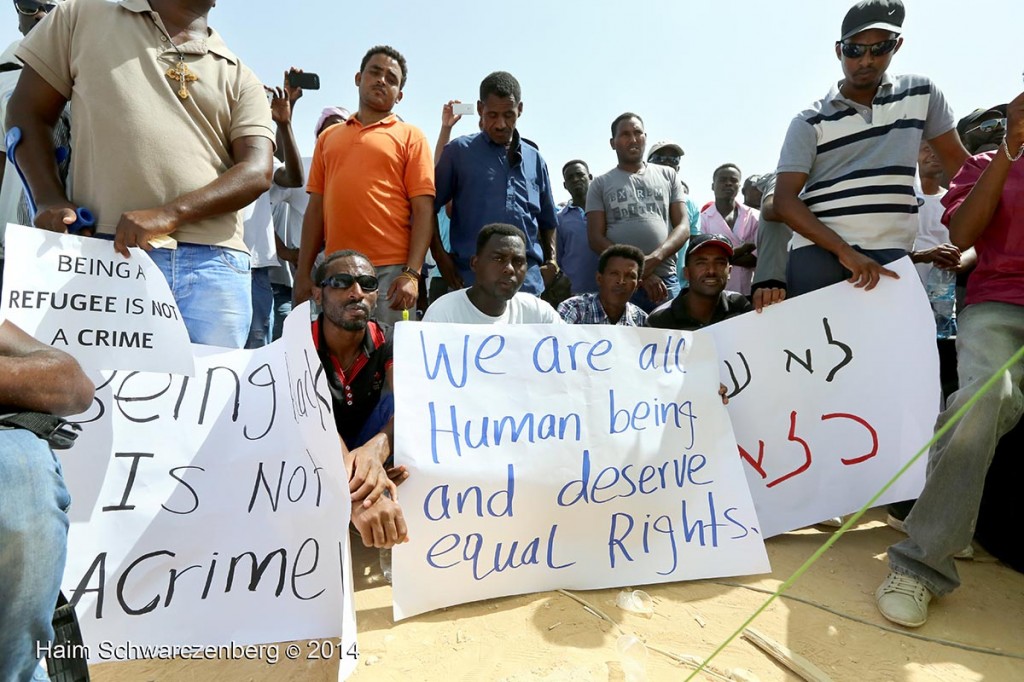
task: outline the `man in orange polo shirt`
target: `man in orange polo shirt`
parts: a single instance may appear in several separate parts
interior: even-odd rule
[[[294,292],[296,304],[310,299],[312,287],[311,272],[317,254],[326,242],[326,254],[347,248],[367,254],[376,270],[382,292],[386,290],[387,304],[378,307],[377,319],[390,324],[402,318],[402,311],[415,308],[418,297],[419,273],[431,239],[434,195],[434,170],[430,147],[421,130],[400,120],[391,110],[400,99],[407,76],[405,57],[389,46],[375,46],[368,51],[354,80],[359,90],[359,111],[343,123],[328,128],[320,135],[315,148],[307,186],[310,199],[304,219]]]

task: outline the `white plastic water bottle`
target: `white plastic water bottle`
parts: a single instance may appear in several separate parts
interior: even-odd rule
[[[956,295],[955,291],[956,281],[956,273],[950,270],[946,270],[936,267],[932,267],[927,279],[926,289],[933,312],[936,325],[936,334],[938,339],[946,339],[956,335],[955,304]]]

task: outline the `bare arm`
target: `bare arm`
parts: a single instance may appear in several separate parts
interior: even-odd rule
[[[292,116],[292,104],[282,90],[273,91],[267,89],[275,94],[271,104],[272,117],[276,124],[276,140],[278,148],[282,151],[284,159],[284,166],[275,171],[273,179],[274,183],[281,187],[294,188],[301,187],[304,183],[304,176],[301,156],[296,142],[291,124]]]
[[[9,321],[5,321],[0,327],[0,406],[11,408],[41,412],[64,416],[79,413],[88,409],[94,394],[94,386],[75,360],[68,354],[38,342]]]
[[[972,247],[991,221],[1000,201],[1005,183],[1012,165],[1001,146],[995,153],[992,160],[982,173],[964,200],[953,214],[949,223],[949,230],[951,242],[962,250]],[[1024,142],[1024,93],[1021,93],[1007,105],[1007,119],[1006,146],[1014,156]]]
[[[53,129],[67,102],[65,98],[29,66],[25,66],[7,108],[7,130],[17,127],[21,129],[22,139],[17,154],[19,165],[29,184],[38,209],[35,221],[36,227],[64,233],[69,225],[75,221],[74,211],[76,207],[68,201],[60,181],[53,148]]]
[[[303,220],[299,251],[298,262],[296,268],[293,296],[296,306],[310,299],[312,295],[312,269],[317,255],[324,246],[324,228],[323,195],[316,193],[309,193],[309,201]]]
[[[677,254],[687,242],[690,236],[688,211],[684,202],[674,202],[669,205],[670,220],[672,228],[666,239],[655,251],[648,255],[648,264],[656,267],[673,255]]]
[[[436,216],[433,212],[434,197],[429,194],[410,198],[412,218],[410,246],[405,266],[417,272],[421,271],[427,250],[431,244]],[[404,273],[393,280],[387,294],[391,310],[408,310],[416,308],[419,292],[419,280]]]
[[[462,103],[458,100],[452,100],[443,106],[442,113],[442,122],[434,152],[435,163],[439,159],[444,148],[450,140],[452,131],[455,124],[461,119],[461,115],[457,115],[453,113],[453,104],[458,103]]]
[[[779,217],[796,232],[836,256],[842,266],[852,273],[848,281],[860,288],[871,290],[877,285],[880,276],[899,277],[896,273],[880,265],[870,258],[856,251],[831,229],[822,223],[799,198],[799,193],[806,183],[808,177],[807,173],[787,172],[780,172],[777,177],[774,199],[774,208]]]
[[[136,246],[150,251],[150,239],[171,233],[181,226],[215,216],[236,212],[255,201],[258,197],[269,189],[272,181],[272,144],[269,139],[259,136],[247,136],[235,140],[231,146],[234,165],[212,182],[203,187],[176,198],[161,207],[127,212],[121,216],[116,229],[114,248],[125,257],[129,256],[128,248]]]
[[[956,129],[952,129],[928,142],[939,158],[944,170],[947,179],[952,180],[969,156],[960,139]]]
[[[613,243],[607,236],[607,230],[606,213],[603,211],[591,211],[586,213],[588,238],[588,242],[591,250],[600,255],[604,250],[613,245]]]

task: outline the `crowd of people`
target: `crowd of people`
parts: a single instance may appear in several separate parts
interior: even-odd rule
[[[452,138],[462,102],[443,104],[439,137],[432,149],[423,131],[395,113],[410,71],[403,55],[391,46],[370,47],[357,69],[357,108],[329,107],[317,121],[313,157],[302,160],[290,121],[302,94],[300,69],[287,70],[282,86],[265,87],[207,23],[214,0],[13,0],[24,39],[0,58],[0,101],[7,131],[21,131],[8,154],[0,192],[0,226],[13,222],[106,240],[125,257],[133,246],[146,250],[166,277],[193,342],[235,348],[270,344],[293,306],[311,299],[320,312],[310,327],[330,391],[350,483],[353,523],[366,545],[386,549],[405,540],[408,530],[395,493],[409,472],[394,464],[393,325],[397,322],[500,324],[612,324],[694,330],[844,281],[869,291],[894,272],[885,266],[909,255],[927,284],[933,268],[954,274],[962,285],[951,394],[936,426],[941,427],[1024,342],[1024,247],[1014,235],[1024,227],[1024,95],[957,120],[941,91],[927,76],[890,74],[889,66],[901,47],[905,10],[900,0],[862,0],[846,13],[834,43],[840,73],[825,97],[796,114],[778,141],[781,154],[775,171],[745,178],[737,164],[725,162],[712,173],[713,201],[698,209],[679,173],[684,148],[669,139],[650,143],[641,114],[622,112],[609,122],[616,167],[596,177],[586,159],[570,159],[560,167],[569,202],[555,204],[549,167],[537,145],[519,132],[523,90],[513,74],[497,70],[482,79],[475,108],[479,130]],[[999,443],[1024,413],[1019,362],[933,447],[925,490],[909,512],[892,510],[908,538],[888,550],[891,572],[875,594],[884,617],[910,628],[924,624],[930,599],[960,585],[954,557],[971,545],[988,469]],[[0,679],[29,679],[36,670],[34,642],[52,638],[50,620],[63,569],[68,507],[58,462],[24,424],[0,425],[0,632]],[[90,395],[73,360],[56,350],[37,346],[8,324],[0,329],[0,403],[10,412],[73,414]],[[80,223],[82,206],[96,217],[92,226]]]

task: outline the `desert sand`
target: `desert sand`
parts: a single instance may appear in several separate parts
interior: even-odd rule
[[[766,542],[773,569],[772,575],[641,586],[655,601],[651,618],[621,610],[614,604],[619,588],[572,593],[615,622],[607,622],[560,592],[537,593],[461,605],[394,623],[391,607],[391,589],[380,574],[376,550],[367,550],[354,541],[353,558],[360,658],[353,681],[417,680],[443,682],[487,680],[518,682],[545,680],[598,681],[628,680],[615,644],[623,632],[637,636],[648,648],[642,664],[647,681],[684,680],[692,671],[663,653],[704,658],[729,636],[790,575],[826,540],[830,531],[814,528],[786,534]],[[884,513],[875,509],[849,532],[780,599],[776,600],[752,625],[755,629],[810,661],[834,681],[951,682],[1024,680],[1024,576],[995,561],[980,549],[974,561],[958,562],[964,587],[945,598],[933,601],[928,624],[912,632],[887,623],[875,609],[873,592],[886,574],[885,548],[902,536],[884,524]],[[258,680],[336,680],[338,663],[281,661],[274,665],[255,662],[137,661],[96,665],[90,671],[97,682],[137,682],[143,680],[243,682]],[[782,681],[801,680],[745,640],[736,639],[711,665],[736,680]],[[715,680],[722,678],[701,674],[694,679]]]

